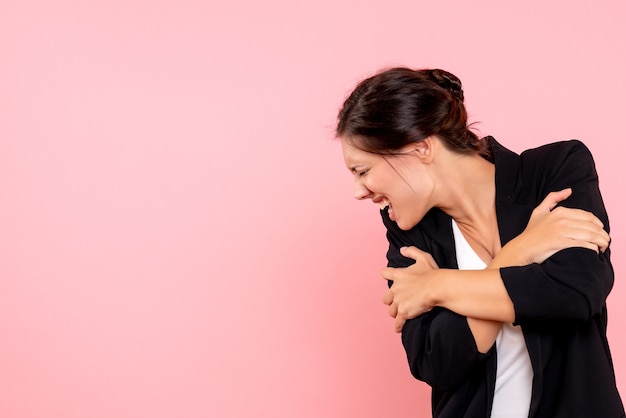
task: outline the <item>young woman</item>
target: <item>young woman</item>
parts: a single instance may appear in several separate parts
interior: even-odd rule
[[[605,300],[613,285],[608,236],[609,223],[599,190],[593,158],[581,141],[561,142],[515,154],[490,137],[479,139],[468,127],[460,80],[446,71],[393,68],[362,81],[349,96],[339,114],[337,135],[341,140],[346,165],[355,176],[355,197],[379,203],[389,242],[388,266],[381,274],[392,283],[384,298],[406,351],[412,374],[432,387],[433,417],[464,417],[611,418],[625,417],[617,388],[606,334],[607,316]]]

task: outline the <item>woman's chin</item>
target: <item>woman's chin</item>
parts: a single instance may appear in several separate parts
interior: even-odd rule
[[[416,226],[418,222],[417,222],[410,220],[404,219],[400,217],[401,218],[397,218],[394,220],[400,229],[406,231],[410,230]]]
[[[401,230],[407,231],[411,229],[414,225],[407,225],[400,220],[401,221],[395,221],[398,226]]]

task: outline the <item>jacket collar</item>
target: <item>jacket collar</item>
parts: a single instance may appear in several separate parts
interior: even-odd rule
[[[488,144],[496,169],[495,175],[496,191],[496,211],[501,244],[503,246],[509,241],[521,233],[526,226],[534,208],[534,207],[527,204],[518,203],[523,184],[522,180],[521,161],[521,156],[513,152],[504,147],[500,144],[492,137],[487,137]]]
[[[510,202],[514,201],[521,187],[521,178],[520,174],[521,158],[519,155],[509,150],[496,141],[493,137],[489,136],[486,138],[491,156],[496,168],[495,178],[496,184],[496,203]]]

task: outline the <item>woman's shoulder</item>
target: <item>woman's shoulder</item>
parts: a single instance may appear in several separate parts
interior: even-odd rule
[[[586,167],[595,171],[595,163],[592,155],[588,147],[582,141],[575,139],[563,141],[555,142],[524,151],[520,155],[523,171],[527,174],[534,172],[541,172],[545,174],[569,172],[574,169],[579,170]]]
[[[590,150],[581,140],[575,139],[570,139],[551,143],[527,150],[520,154],[523,160],[530,160],[534,159],[558,161],[573,157],[584,158],[592,158]]]

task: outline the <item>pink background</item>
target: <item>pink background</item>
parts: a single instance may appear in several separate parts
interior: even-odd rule
[[[0,17],[0,416],[9,418],[74,417],[428,417],[429,388],[410,377],[401,346],[381,299],[385,286],[378,272],[384,266],[385,240],[376,207],[352,200],[352,183],[332,134],[336,111],[355,82],[381,67],[397,64],[448,69],[463,79],[469,112],[483,134],[492,134],[515,151],[560,139],[581,138],[594,153],[611,222],[616,285],[609,299],[609,332],[620,390],[626,395],[626,341],[622,320],[626,315],[626,203],[623,199],[626,75],[624,1],[533,0],[517,4],[499,1],[334,1],[301,2],[285,0],[229,2],[182,0],[41,0],[1,0]]]

